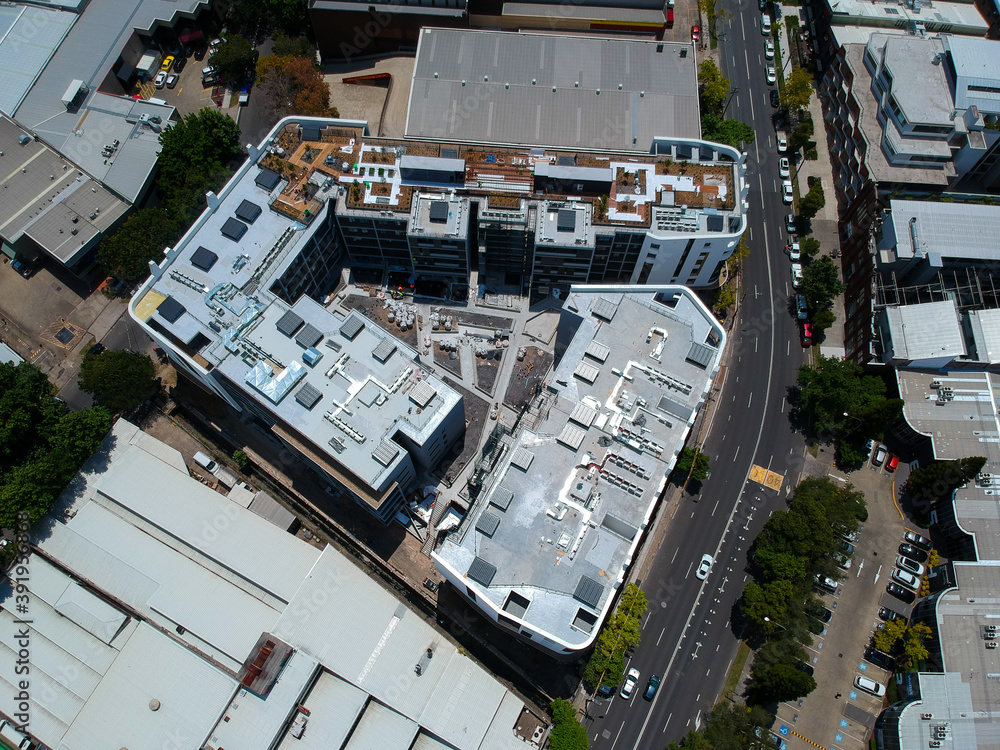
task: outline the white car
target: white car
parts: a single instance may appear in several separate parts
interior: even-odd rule
[[[712,556],[704,554],[698,566],[696,573],[696,577],[700,580],[705,580],[709,574],[714,563]]]
[[[932,541],[924,537],[911,531],[904,532],[903,538],[905,542],[921,548],[925,550],[930,550],[932,545]]]
[[[789,235],[796,235],[796,231],[795,214],[787,214],[785,218],[785,228]]]
[[[790,165],[788,157],[781,157],[779,160],[779,175],[782,179],[786,179],[790,177]]]
[[[925,571],[925,568],[922,564],[901,555],[895,558],[895,565],[899,568],[919,577],[923,575]]]
[[[888,452],[886,446],[882,444],[879,444],[872,458],[871,462],[873,466],[881,466],[885,459]]]
[[[794,289],[799,289],[801,286],[803,278],[803,273],[801,264],[797,263],[791,263],[791,275],[792,285]]]
[[[911,573],[894,568],[891,573],[891,579],[901,585],[914,590],[918,589],[920,585],[919,579]]]
[[[761,26],[762,34],[767,35],[771,33],[772,30],[771,19],[768,13],[762,13],[761,18]]]
[[[154,80],[154,84],[155,88],[159,89],[163,88],[166,82],[168,73],[162,70],[157,73]]]
[[[777,135],[777,149],[779,153],[787,153],[787,139],[782,135]]]
[[[769,85],[774,85],[776,82],[776,71],[774,66],[767,66],[766,71],[766,80]]]
[[[630,699],[634,692],[639,680],[640,674],[638,670],[632,667],[628,672],[620,690],[620,697],[626,700]]]
[[[773,59],[775,55],[775,50],[773,40],[769,38],[765,43],[765,58],[769,60]]]
[[[801,258],[800,251],[800,246],[798,242],[793,241],[785,247],[785,250],[792,262],[799,262]]]
[[[861,675],[857,675],[854,681],[854,686],[861,690],[869,693],[877,697],[883,697],[886,692],[885,686],[867,677]]]
[[[782,185],[782,199],[784,203],[789,205],[793,203],[794,197],[794,193],[792,184],[790,180],[783,180]]]

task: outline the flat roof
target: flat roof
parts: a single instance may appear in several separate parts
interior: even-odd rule
[[[963,109],[974,105],[983,113],[997,113],[1000,108],[1000,41],[962,36],[948,35],[945,39],[945,46],[949,51],[957,79],[955,96],[957,108]],[[969,86],[975,86],[979,90],[971,91]]]
[[[895,250],[898,259],[911,259],[917,252],[924,256],[935,254],[948,258],[985,260],[994,261],[1000,258],[1000,251],[996,239],[1000,234],[1000,206],[951,202],[901,200],[890,200],[890,219],[894,229],[896,241]]]
[[[916,23],[948,25],[955,29],[955,33],[978,33],[985,34],[989,26],[972,3],[960,2],[935,2],[923,4],[918,8],[911,7],[891,1],[879,0],[875,2],[860,0],[825,0],[831,12],[830,25],[855,24],[869,20],[873,25],[900,26]]]
[[[884,321],[883,330],[889,333],[889,340],[884,342],[887,355],[896,359],[913,361],[960,357],[967,353],[965,339],[957,307],[953,299],[936,302],[886,307],[882,312]]]
[[[573,287],[563,306],[561,324],[576,332],[549,379],[544,421],[506,439],[506,452],[487,492],[471,508],[462,527],[449,535],[433,556],[437,566],[449,569],[495,610],[556,641],[579,648],[588,644],[595,635],[653,512],[670,471],[715,374],[725,339],[720,326],[696,297],[684,287],[581,287]],[[686,358],[693,342],[714,347],[716,356],[704,368]],[[483,532],[479,521],[487,511],[499,521],[490,535]],[[473,569],[487,565],[497,570],[490,579],[473,577]],[[604,363],[591,358],[595,342],[609,350]],[[582,403],[597,413],[591,424],[578,409]],[[534,456],[527,471],[521,469],[527,452]],[[583,376],[578,367],[583,363],[591,369]],[[501,503],[491,500],[502,493]]]
[[[424,28],[420,35],[414,69],[406,128],[407,137],[517,144],[528,143],[563,148],[639,150],[647,153],[655,137],[697,139],[701,137],[696,60],[692,44],[565,34]]]
[[[77,19],[75,13],[35,5],[10,3],[0,7],[0,112],[10,115],[17,109]]]
[[[504,2],[502,13],[505,17],[524,16],[529,19],[554,17],[609,22],[621,22],[651,26],[650,31],[655,31],[657,26],[662,27],[666,21],[663,9],[648,9],[629,7],[554,4],[527,2]]]
[[[920,699],[907,704],[900,712],[897,731],[901,747],[910,748],[932,747],[932,743],[938,736],[938,727],[947,725],[946,740],[942,742],[942,747],[947,746],[972,750],[979,748],[986,750],[997,746],[995,728],[989,726],[993,723],[990,707],[985,707],[986,715],[974,712],[968,681],[961,675],[951,672],[945,674],[920,672],[914,675],[919,688]],[[930,719],[923,718],[930,713]],[[984,674],[982,680],[989,679]],[[981,730],[985,736],[979,736]]]
[[[884,52],[883,63],[892,75],[891,93],[908,121],[912,123],[954,126],[954,96],[948,79],[947,66],[940,64],[940,57],[945,51],[945,45],[940,37],[901,36],[880,34],[872,36],[869,45],[872,49],[882,48]]]

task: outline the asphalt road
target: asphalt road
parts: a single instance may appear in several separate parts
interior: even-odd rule
[[[660,748],[700,725],[720,693],[739,644],[729,624],[733,606],[743,591],[747,548],[773,510],[784,507],[786,492],[794,486],[803,464],[804,442],[789,426],[786,395],[800,365],[807,360],[791,308],[792,293],[783,220],[790,208],[782,203],[772,108],[765,76],[764,43],[757,5],[721,0],[733,15],[720,43],[722,70],[736,90],[726,114],[753,126],[757,140],[747,146],[747,180],[751,186],[748,236],[752,255],[745,265],[743,305],[730,337],[731,356],[723,390],[715,403],[704,447],[714,466],[698,497],[685,495],[641,585],[652,605],[643,625],[643,639],[628,664],[641,672],[640,688],[629,702],[617,697],[589,705],[587,726],[595,749]],[[779,494],[747,480],[754,463],[786,476]],[[652,703],[642,698],[647,678],[654,673],[665,679]],[[715,565],[704,583],[693,572],[705,552],[714,556]]]

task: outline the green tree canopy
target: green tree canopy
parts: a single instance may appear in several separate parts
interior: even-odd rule
[[[920,467],[911,472],[904,487],[905,491],[915,498],[923,498],[927,503],[949,498],[955,490],[973,480],[987,462],[985,457],[972,457],[953,460],[937,461]]]
[[[177,223],[163,208],[143,208],[130,215],[113,234],[101,240],[98,249],[98,257],[102,268],[108,275],[130,282],[140,281],[149,275],[149,261],[158,262],[162,261],[164,249],[177,238]]]
[[[703,114],[713,114],[717,116],[721,116],[724,103],[729,94],[730,88],[730,82],[721,72],[713,59],[709,57],[704,60],[699,67],[698,79],[699,85],[700,107]]]
[[[810,219],[814,217],[825,204],[825,194],[821,182],[817,180],[811,185],[809,190],[806,195],[801,198],[799,202],[799,211],[800,215]]]
[[[807,695],[815,689],[816,685],[815,679],[797,667],[785,664],[779,664],[761,669],[755,666],[751,673],[751,681],[748,693],[752,701],[759,705],[765,705],[793,700]]]
[[[789,145],[790,150],[794,152],[807,147],[814,133],[814,126],[812,120],[807,118],[801,121],[791,132],[788,137]]]
[[[225,41],[218,45],[210,55],[208,63],[218,71],[220,78],[224,81],[235,84],[250,83],[253,79],[254,70],[257,59],[257,53],[251,40],[239,34],[230,34]]]
[[[686,478],[690,475],[690,479],[697,481],[704,481],[710,472],[710,463],[706,454],[688,447],[684,447],[679,455],[675,464],[675,470],[681,475]]]
[[[808,258],[812,258],[819,254],[821,246],[821,242],[813,237],[807,237],[801,240],[800,249],[802,255]]]
[[[752,127],[740,121],[731,118],[723,119],[713,113],[706,113],[702,118],[702,134],[704,139],[738,148],[753,142],[755,138],[755,133]]]
[[[602,685],[612,686],[620,682],[624,671],[624,652],[638,644],[640,639],[640,620],[649,605],[644,593],[634,584],[626,584],[614,614],[610,616],[598,635],[593,652],[584,672],[584,679],[590,685],[596,688]]]
[[[780,94],[781,103],[788,109],[793,111],[807,107],[813,90],[813,81],[811,73],[803,67],[796,67],[784,81]]]
[[[79,386],[83,391],[93,394],[98,402],[115,411],[125,411],[130,410],[155,393],[157,386],[155,379],[155,365],[147,355],[137,354],[119,350],[106,350],[98,354],[89,352],[84,358],[80,369]]]
[[[815,331],[817,332],[825,330],[831,327],[836,321],[836,316],[831,310],[825,309],[817,312],[812,318],[812,324]]]
[[[882,627],[875,632],[873,641],[875,648],[885,653],[892,653],[903,638],[907,629],[906,625],[900,620],[892,620],[882,623]]]
[[[784,580],[775,580],[762,586],[751,580],[746,584],[741,602],[741,611],[758,633],[771,633],[777,631],[786,618],[789,602],[794,593],[794,588],[791,582]]]
[[[929,654],[925,644],[932,636],[932,629],[926,623],[914,623],[907,630],[903,645],[903,662],[908,666],[914,665],[924,661],[928,658]]]
[[[803,270],[802,292],[806,298],[811,308],[818,311],[828,306],[832,300],[844,291],[844,285],[840,277],[840,272],[833,260],[828,256],[821,256],[805,266]]]
[[[552,750],[586,750],[589,746],[589,740],[586,729],[582,726],[577,718],[576,712],[571,703],[561,698],[556,698],[550,705],[550,709],[553,719],[553,726],[550,736],[550,746]]]

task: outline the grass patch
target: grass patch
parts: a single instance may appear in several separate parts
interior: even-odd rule
[[[741,642],[737,653],[726,679],[721,695],[721,699],[732,699],[747,661],[751,652],[750,648],[745,642]]]
[[[894,674],[890,674],[886,686],[886,696],[889,706],[895,703],[899,700],[897,683]]]
[[[815,458],[818,456],[819,448],[818,443],[809,443],[806,447],[808,453]]]

